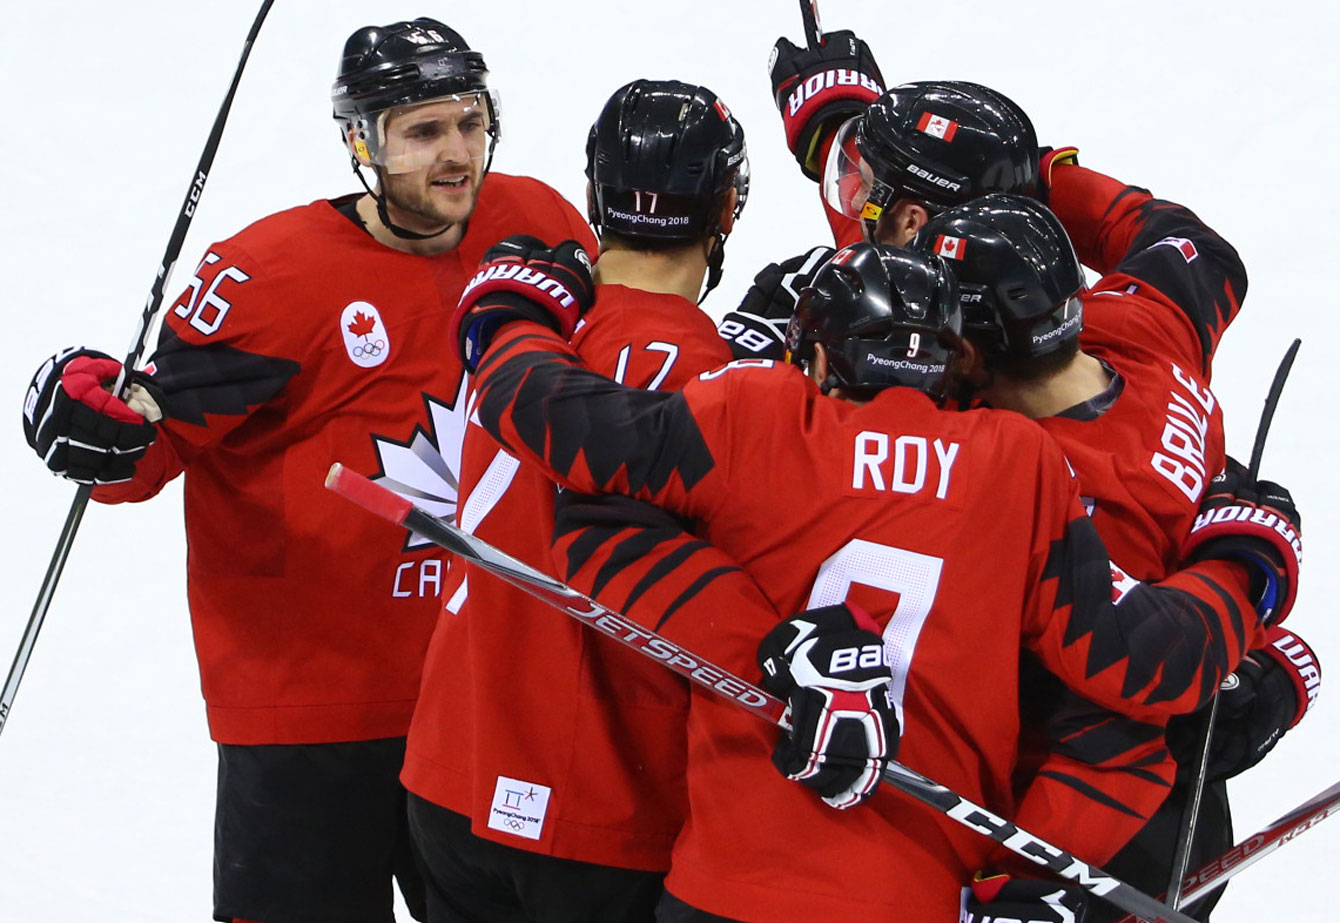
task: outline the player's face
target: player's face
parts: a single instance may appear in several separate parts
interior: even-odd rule
[[[474,210],[490,142],[488,112],[481,97],[452,97],[391,111],[383,123],[385,168],[383,175],[388,209],[397,223],[416,231],[429,232],[465,221]]]

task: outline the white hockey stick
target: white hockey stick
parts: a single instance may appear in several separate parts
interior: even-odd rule
[[[326,487],[381,517],[402,526],[477,565],[612,638],[656,660],[690,680],[712,690],[778,726],[789,730],[785,704],[751,683],[707,661],[667,639],[420,508],[407,499],[336,462],[326,478]],[[1155,923],[1195,923],[1192,918],[1161,903],[1146,894],[907,767],[893,761],[886,770],[882,781],[1031,861],[1048,868],[1138,918]]]

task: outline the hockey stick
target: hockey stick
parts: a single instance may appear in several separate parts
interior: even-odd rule
[[[160,307],[164,291],[192,220],[215,156],[233,100],[252,46],[274,0],[264,0],[248,33],[231,83],[217,115],[191,180],[181,208],[144,306],[126,359],[113,387],[113,393],[121,394],[128,372],[141,360],[150,329]],[[0,696],[0,732],[4,726],[56,588],[93,489],[92,485],[80,485],[59,536],[29,619]]]
[[[822,44],[822,28],[820,23],[816,0],[800,0],[800,5],[806,40],[808,48],[812,50],[818,49]]]
[[[1185,901],[1191,902],[1205,895],[1262,858],[1283,846],[1332,815],[1340,814],[1340,783],[1336,783],[1257,832],[1241,841],[1229,850],[1186,877],[1182,882]],[[1135,923],[1136,917],[1128,915],[1117,923]]]
[[[1178,908],[1183,906],[1191,899],[1183,895],[1183,883],[1189,867],[1191,844],[1199,814],[1208,767],[1219,700],[1217,691],[1211,700],[1204,723],[1196,777],[1193,784],[1191,797],[1185,807],[1181,820],[1167,892],[1169,905]],[[1247,472],[1248,481],[1255,481],[1258,476],[1265,443],[1283,388],[1302,341],[1296,338],[1287,350],[1278,367],[1265,400],[1254,441]]]
[[[381,517],[402,526],[477,565],[608,636],[660,662],[686,678],[724,696],[779,727],[790,730],[785,704],[751,683],[707,661],[654,632],[414,505],[411,501],[336,462],[328,472],[326,487]],[[883,781],[1029,860],[1047,867],[1131,914],[1154,923],[1194,923],[1191,918],[1164,905],[1135,888],[1047,842],[896,761],[885,770]]]

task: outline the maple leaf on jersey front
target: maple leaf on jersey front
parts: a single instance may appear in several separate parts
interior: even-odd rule
[[[416,426],[408,442],[372,433],[380,470],[371,479],[443,518],[454,519],[456,514],[461,449],[467,422],[467,402],[462,396],[453,406],[424,394],[430,421],[428,427]],[[406,549],[422,548],[432,543],[418,534],[411,534],[406,543]]]
[[[348,325],[348,329],[353,335],[366,337],[372,333],[375,329],[376,323],[375,319],[360,312],[356,312],[352,322]]]

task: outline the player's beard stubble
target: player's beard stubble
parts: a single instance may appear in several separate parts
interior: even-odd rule
[[[397,223],[419,233],[441,233],[453,226],[465,222],[473,212],[483,178],[481,164],[475,160],[463,165],[438,165],[430,169],[401,174],[383,174],[386,201],[393,218]],[[444,184],[446,179],[460,177],[463,173],[466,181],[457,189]]]

